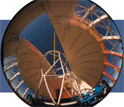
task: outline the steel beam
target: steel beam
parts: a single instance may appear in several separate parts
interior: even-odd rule
[[[22,98],[24,98],[29,89],[28,87],[22,96]]]
[[[50,71],[56,64],[60,59],[60,58],[48,69],[44,75],[47,75]]]
[[[44,77],[44,81],[48,92],[51,99],[56,106],[56,102],[53,97],[49,89],[45,76]]]
[[[120,72],[120,69],[114,65],[108,62],[105,62],[105,65],[109,66],[113,68],[119,72]]]
[[[123,58],[123,55],[119,53],[111,51],[106,51],[108,50],[104,51],[104,54],[109,54],[120,57],[121,58]]]
[[[61,87],[58,100],[57,104],[60,104],[60,101],[62,96],[64,85],[65,79],[65,75],[64,77],[65,73],[64,68],[62,62],[62,60],[60,54],[61,53],[57,53],[59,54],[60,62],[63,74],[62,84]]]
[[[109,18],[107,14],[105,14],[99,17],[95,20],[90,23],[89,26],[91,28],[98,24],[99,23]]]
[[[101,38],[100,37],[100,41],[104,41],[111,40],[119,40],[117,41],[121,40],[120,36],[118,35],[116,36],[105,36]]]
[[[14,63],[5,69],[4,68],[4,72],[5,72],[11,68],[17,65],[17,61],[16,63]]]
[[[115,83],[115,81],[110,75],[105,72],[103,72],[103,75],[107,76],[111,81]]]
[[[65,86],[64,88],[67,94],[71,97],[73,97],[68,91]]]
[[[15,91],[17,91],[20,86],[25,82],[22,80],[19,85],[15,88]]]
[[[85,14],[81,19],[81,22],[88,17],[88,15],[92,13],[95,9],[97,6],[95,4],[93,5],[89,8]]]
[[[15,74],[10,80],[10,82],[19,75],[21,74],[19,72]]]

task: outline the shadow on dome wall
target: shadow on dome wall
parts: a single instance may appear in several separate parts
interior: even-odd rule
[[[122,42],[120,35],[116,26],[106,12],[97,5],[92,2],[88,0],[82,0],[80,1],[77,0],[73,1],[34,1],[27,5],[20,11],[17,14],[10,23],[4,35],[4,38],[2,44],[2,61],[3,71],[8,82],[10,86],[17,95],[24,101],[31,106],[72,106],[76,105],[89,106],[94,106],[104,98],[112,89],[116,83],[122,68],[123,55]]]

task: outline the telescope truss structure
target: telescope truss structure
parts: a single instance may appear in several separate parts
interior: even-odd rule
[[[64,89],[70,98],[77,96],[80,96],[78,97],[82,98],[81,91],[76,77],[72,71],[71,71],[67,65],[66,55],[65,57],[64,53],[57,51],[48,51],[44,56],[44,57],[41,64],[41,70],[39,74],[38,81],[39,81],[36,89],[35,94],[36,99],[37,99],[39,94],[37,93],[41,93],[38,91],[42,90],[42,84],[43,80],[45,83],[45,87],[46,85],[47,90],[52,101],[55,105],[63,105],[60,102],[62,98],[63,91]],[[56,101],[55,100],[52,95],[51,90],[50,90],[48,85],[47,82],[46,77],[55,77],[57,78],[55,82],[58,82],[58,85],[60,85],[59,81],[58,80],[58,79],[62,79],[62,81],[59,91],[60,89],[59,95]],[[53,59],[55,54],[56,60],[52,59],[53,63],[49,69],[43,73],[42,65],[43,67],[44,65],[44,59],[47,59],[47,57],[50,55]],[[65,85],[65,83],[68,83],[68,87],[72,88],[71,89],[71,93],[70,93]],[[53,72],[52,76],[51,74],[50,76],[49,72]],[[51,62],[49,61],[50,57],[49,56],[48,61]],[[74,87],[74,83],[75,81],[75,85]],[[61,66],[56,66],[59,65]]]

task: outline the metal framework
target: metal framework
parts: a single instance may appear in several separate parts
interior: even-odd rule
[[[21,74],[19,72],[15,74],[10,80],[10,82],[19,75]]]
[[[15,89],[16,92],[20,86],[24,83],[23,79]]]
[[[27,93],[30,93],[27,91],[31,90],[28,86],[25,91],[24,88],[23,90],[23,86],[25,83],[21,78],[21,81],[18,80],[18,78],[20,77],[20,73],[17,68],[14,72],[14,67],[17,67],[18,63],[16,62],[16,58],[15,54],[13,58],[13,54],[10,58],[9,56],[5,62],[4,60],[4,71],[11,85],[11,88],[12,86],[14,90],[23,100],[24,98],[26,102],[26,98],[23,97],[25,97]],[[8,72],[12,74],[13,75],[10,79],[7,75]],[[22,90],[23,91],[24,90],[24,92],[25,93],[21,94],[17,91]],[[14,81],[16,83],[19,84],[15,87],[13,84]],[[8,65],[7,67],[5,66]]]
[[[38,83],[35,93],[35,98],[39,98],[38,97],[40,90],[41,90],[43,89],[41,87],[44,79],[45,85],[46,87],[50,97],[52,101],[55,105],[61,105],[60,100],[61,102],[63,91],[64,89],[66,92],[70,97],[70,98],[74,96],[72,95],[76,94],[77,97],[78,95],[81,99],[82,98],[81,91],[79,87],[79,85],[77,81],[77,78],[75,76],[70,70],[67,66],[66,58],[64,54],[62,52],[56,51],[48,51],[44,56],[43,62],[42,60],[40,75],[41,74],[39,83]],[[62,81],[60,89],[59,96],[57,102],[55,100],[52,95],[51,90],[49,88],[46,77],[49,77],[47,76],[52,77],[53,77],[53,76],[59,79],[62,79]],[[42,68],[44,61],[44,59],[46,59],[49,54],[53,56],[54,54],[55,52],[56,59],[48,70],[43,73],[43,69]],[[68,82],[72,89],[72,93],[70,93],[64,85],[66,80],[67,82],[68,80]],[[59,68],[54,68],[54,65],[55,67],[57,63],[58,64],[59,62],[60,66]],[[62,74],[61,75],[56,73],[58,72],[56,71],[59,71],[60,69]],[[49,75],[49,72],[53,72],[53,75]],[[75,88],[74,83],[75,81],[76,86]],[[64,61],[65,59],[65,63]],[[56,80],[55,82],[57,82]]]
[[[74,19],[75,17],[77,21],[78,19],[82,24],[86,24],[88,26],[86,30],[89,29],[90,31],[90,29],[94,30],[94,32],[98,35],[94,35],[97,40],[100,44],[103,51],[105,61],[104,62],[105,67],[103,72],[103,76],[106,76],[115,83],[117,81],[112,78],[113,72],[113,69],[117,71],[115,72],[120,72],[121,70],[121,66],[119,69],[117,66],[118,60],[123,59],[123,52],[121,50],[119,45],[123,45],[121,43],[121,39],[119,33],[115,31],[112,27],[113,26],[112,23],[113,23],[106,13],[100,9],[99,10],[95,4],[91,5],[91,6],[84,0],[84,4],[85,3],[87,7],[84,6],[80,4],[77,5],[77,9],[74,14]],[[110,70],[112,73],[110,74],[107,73],[106,68],[108,66],[112,67],[111,68]],[[111,58],[113,61],[113,63],[109,63],[110,61]],[[112,47],[110,50],[110,46]],[[103,32],[104,30],[104,34]],[[122,66],[122,63],[121,64]],[[119,74],[118,75],[119,77]]]
[[[17,65],[17,62],[14,63],[8,67],[4,69],[4,73],[5,72],[13,67]]]
[[[105,14],[101,16],[96,19],[97,20],[92,21],[89,25],[90,28],[97,25],[99,23],[100,23],[105,20],[108,19],[108,15]]]
[[[97,6],[95,4],[93,5],[89,8],[85,14],[81,19],[81,21],[85,20],[88,16],[90,14],[93,12],[93,9],[94,11]]]

